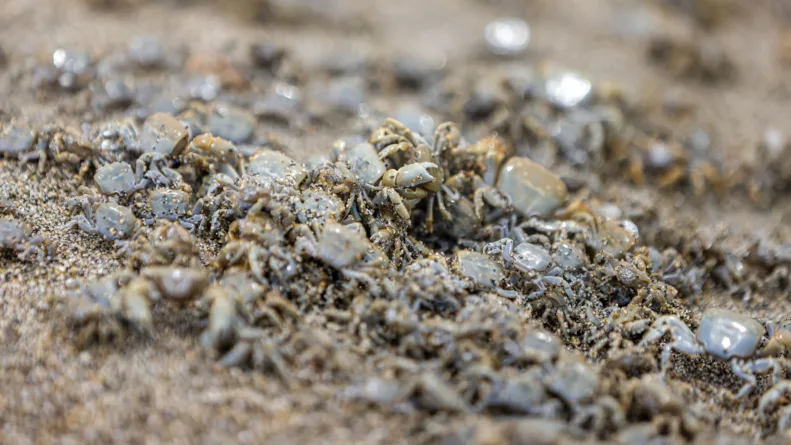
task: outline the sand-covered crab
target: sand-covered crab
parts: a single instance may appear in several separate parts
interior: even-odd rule
[[[789,365],[784,358],[767,356],[781,350],[785,351],[789,344],[787,331],[783,330],[773,334],[770,341],[771,346],[764,349],[759,348],[766,329],[762,323],[748,316],[727,309],[713,308],[705,311],[700,321],[698,329],[695,333],[677,316],[669,315],[658,318],[640,342],[640,346],[647,346],[658,341],[668,333],[673,339],[662,349],[661,360],[662,369],[666,369],[671,357],[671,352],[676,351],[691,355],[706,355],[715,359],[728,361],[734,373],[746,382],[736,396],[740,398],[747,396],[755,386],[757,382],[755,375],[772,372],[772,380],[776,383],[780,380],[783,368]]]
[[[53,255],[54,251],[53,246],[48,243],[45,238],[39,235],[34,235],[31,227],[23,221],[13,218],[0,218],[0,250],[8,250],[16,253],[19,258],[23,260],[27,260],[34,257],[41,263],[45,258]]]

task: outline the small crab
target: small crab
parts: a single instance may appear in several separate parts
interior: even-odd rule
[[[791,380],[782,380],[774,385],[761,396],[758,406],[758,411],[762,420],[769,420],[773,411],[778,410],[777,432],[787,432],[791,425],[791,407],[787,404],[791,395]],[[780,408],[781,405],[785,405]]]
[[[492,136],[481,140],[474,144],[454,144],[442,155],[447,159],[448,169],[452,172],[458,172],[446,180],[446,184],[457,190],[461,191],[465,188],[472,188],[474,192],[474,200],[476,207],[476,212],[480,217],[483,207],[484,201],[491,206],[502,208],[509,206],[511,201],[494,187],[500,167],[506,158],[511,154],[512,150],[500,137]]]
[[[238,173],[241,162],[241,157],[239,152],[235,145],[229,141],[212,135],[208,132],[197,136],[190,142],[182,156],[183,159],[186,163],[195,165],[199,171],[214,173],[223,169],[223,166],[228,166]]]
[[[81,206],[84,214],[77,216],[63,226],[64,231],[76,226],[86,232],[100,235],[104,238],[115,242],[117,247],[127,247],[128,239],[140,228],[140,222],[129,208],[115,203],[101,203],[97,204],[92,196],[81,196],[67,201],[68,207]]]
[[[43,129],[39,134],[38,143],[38,147],[47,147],[38,149],[42,155],[39,166],[45,165],[47,159],[51,159],[58,164],[71,164],[75,166],[80,166],[80,178],[87,172],[92,162],[96,164],[97,151],[90,141],[86,140],[82,135],[71,129],[66,129],[55,127],[48,127]]]
[[[171,221],[176,221],[189,230],[193,231],[196,226],[200,227],[206,217],[202,214],[203,206],[203,201],[198,201],[190,210],[189,206],[190,202],[190,195],[182,190],[160,189],[152,192],[149,196],[149,204],[153,218],[145,220],[146,224],[151,225],[158,219],[163,219]]]
[[[18,158],[20,162],[27,162],[31,160],[39,160],[39,171],[43,171],[46,157],[46,148],[38,150],[36,146],[36,141],[38,136],[38,132],[29,126],[24,124],[11,122],[0,125],[0,157],[14,157]]]
[[[244,173],[249,176],[261,176],[269,178],[277,182],[298,188],[308,176],[308,171],[304,165],[294,160],[282,152],[264,148],[257,151],[251,158],[249,164]]]
[[[170,158],[174,158],[178,156],[183,152],[187,145],[188,139],[188,132],[186,127],[174,117],[167,113],[158,112],[154,113],[147,117],[139,134],[135,149],[142,153],[155,153]]]
[[[444,183],[462,193],[472,192],[476,213],[481,217],[484,203],[497,208],[512,208],[518,213],[527,217],[535,215],[546,216],[550,214],[566,201],[568,194],[566,186],[559,177],[541,165],[527,158],[511,155],[513,150],[499,137],[491,137],[482,139],[475,144],[466,144],[457,136],[460,130],[452,123],[445,123],[438,127],[435,144],[443,147],[439,155],[442,165],[446,165],[450,176]]]
[[[12,218],[0,218],[0,250],[9,250],[13,252],[17,252],[20,259],[26,260],[32,255],[36,257],[40,263],[45,257],[52,256],[53,252],[53,247],[41,236],[32,236],[32,230],[27,224],[20,220]]]
[[[657,185],[661,188],[672,188],[687,181],[691,186],[695,196],[701,196],[705,191],[707,186],[712,187],[717,194],[723,192],[726,184],[724,175],[720,166],[708,153],[706,149],[695,143],[695,139],[686,145],[673,140],[667,140],[643,134],[634,134],[630,143],[624,144],[624,148],[628,147],[632,151],[615,153],[616,160],[623,159],[628,159],[628,170],[631,180],[638,185],[644,185],[646,173],[657,175]]]
[[[81,303],[71,315],[69,322],[77,331],[82,343],[87,344],[97,341],[104,341],[123,336],[125,327],[130,327],[147,334],[153,333],[152,305],[164,300],[180,304],[190,302],[201,296],[209,281],[206,271],[198,269],[158,266],[143,269],[138,277],[129,270],[121,270],[85,288],[82,292],[90,304]]]
[[[372,277],[379,273],[389,265],[389,261],[367,238],[365,234],[341,224],[332,219],[328,219],[321,228],[313,229],[305,225],[299,224],[294,227],[293,232],[297,237],[295,243],[297,252],[306,254],[341,272],[345,277],[366,283],[373,294],[379,294],[381,290],[379,286]]]
[[[166,220],[158,220],[153,229],[147,227],[135,233],[130,245],[131,253],[127,263],[135,270],[143,267],[164,266],[200,267],[200,258],[198,250],[194,243],[194,239],[190,234],[181,224]]]
[[[549,252],[540,245],[527,242],[518,243],[515,248],[513,239],[505,238],[497,241],[485,244],[483,250],[484,254],[501,256],[506,269],[515,269],[531,278],[533,284],[538,289],[528,296],[528,299],[534,299],[544,295],[547,286],[561,286],[569,296],[575,295],[570,284],[565,280],[563,268],[557,266],[550,268],[554,260]]]
[[[211,263],[213,268],[219,270],[225,270],[233,266],[246,266],[258,283],[268,284],[270,274],[277,280],[282,282],[294,276],[299,271],[293,254],[286,249],[283,235],[276,223],[256,206],[248,214],[245,218],[234,221],[229,228],[226,238],[226,243]]]
[[[184,182],[184,179],[180,173],[169,166],[171,160],[164,155],[156,152],[147,152],[140,155],[135,162],[135,176],[137,181],[142,182],[146,180],[151,183],[162,186],[178,186],[186,190],[191,192],[191,188],[188,184]]]
[[[382,173],[377,195],[379,202],[391,202],[399,216],[408,221],[411,208],[424,198],[428,197],[427,227],[431,227],[433,220],[433,209],[435,201],[444,218],[451,220],[452,216],[444,206],[443,195],[447,189],[444,185],[444,169],[437,164],[436,149],[432,148],[424,138],[411,130],[401,122],[388,118],[383,125],[374,131],[370,138],[370,142],[379,152],[379,158],[389,163],[391,168]]]
[[[300,314],[296,307],[276,292],[271,292],[264,298],[257,298],[253,301],[246,301],[243,295],[232,288],[213,284],[206,289],[204,300],[209,302],[208,326],[201,336],[201,343],[209,356],[217,360],[220,365],[228,367],[250,365],[257,369],[272,369],[286,384],[290,383],[290,376],[285,359],[280,353],[275,342],[269,340],[266,331],[256,326],[263,321],[279,330],[285,329],[285,320],[300,323]]]
[[[436,178],[430,173],[430,169],[436,169],[437,165],[430,162],[422,162],[403,166],[398,169],[390,169],[384,172],[378,186],[369,187],[377,192],[373,199],[374,204],[381,205],[389,202],[394,208],[397,214],[405,221],[410,221],[410,210],[415,204],[428,195],[424,186],[433,182]]]
[[[339,161],[331,163],[327,163],[311,171],[311,187],[327,191],[345,200],[345,210],[342,215],[335,215],[339,219],[343,219],[350,214],[358,221],[362,220],[364,217],[368,217],[371,212],[372,203],[366,192],[365,185],[370,183],[363,181],[356,176],[351,169],[347,167],[346,162]]]
[[[125,195],[133,193],[144,188],[149,184],[149,180],[143,177],[143,172],[139,170],[136,174],[128,163],[122,161],[120,162],[114,162],[103,166],[95,172],[94,179],[99,189],[103,194],[110,195]]]
[[[747,396],[756,384],[755,374],[763,374],[773,371],[773,382],[777,383],[787,362],[782,358],[766,356],[768,352],[774,353],[786,348],[786,334],[773,335],[771,342],[772,348],[768,350],[758,350],[766,329],[761,323],[754,319],[730,310],[716,308],[705,310],[696,334],[677,316],[670,315],[661,317],[656,320],[640,343],[643,347],[656,342],[666,334],[670,334],[673,340],[663,348],[660,364],[664,372],[670,361],[671,352],[676,351],[691,355],[700,355],[705,354],[716,359],[730,362],[733,372],[746,382],[737,394],[738,399]]]

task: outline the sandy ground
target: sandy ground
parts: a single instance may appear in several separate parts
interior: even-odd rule
[[[681,15],[650,13],[626,0],[540,0],[332,1],[340,17],[350,9],[363,18],[367,26],[362,31],[328,23],[301,25],[254,23],[209,2],[145,2],[125,12],[96,12],[77,0],[3,0],[0,4],[0,46],[10,54],[8,66],[0,71],[0,115],[22,116],[33,123],[56,122],[76,123],[83,119],[79,96],[40,97],[31,90],[24,61],[35,55],[47,55],[56,47],[75,47],[99,53],[124,45],[138,35],[151,35],[174,47],[226,51],[233,60],[246,60],[249,43],[271,41],[288,45],[296,55],[308,61],[331,49],[346,48],[375,53],[402,52],[444,57],[454,70],[485,66],[488,60],[480,55],[482,29],[489,20],[505,15],[521,16],[530,22],[533,38],[524,60],[552,59],[589,74],[593,79],[612,81],[636,97],[649,98],[670,90],[692,104],[696,120],[711,133],[715,149],[725,157],[747,161],[766,128],[782,128],[790,115],[788,73],[778,61],[778,41],[790,18],[782,13],[783,1],[757,0],[703,38],[720,43],[738,68],[736,82],[715,88],[678,80],[649,64],[646,57],[647,34],[662,31],[685,34],[693,28]],[[111,257],[112,247],[89,235],[55,233],[66,218],[56,199],[64,182],[53,171],[38,183],[31,167],[21,173],[15,161],[0,161],[0,183],[20,197],[19,211],[33,215],[31,221],[52,238],[61,255],[51,266],[26,265],[0,255],[0,442],[10,444],[43,443],[422,443],[433,437],[417,414],[383,412],[339,401],[334,387],[320,383],[288,393],[271,377],[216,366],[202,354],[197,339],[202,327],[189,312],[160,311],[156,314],[157,334],[150,342],[133,338],[118,348],[102,347],[79,353],[71,345],[58,311],[68,278],[88,279],[104,275],[118,265]],[[728,197],[693,202],[681,195],[652,193],[663,215],[683,215],[711,224],[726,224],[734,234],[772,230],[786,223],[791,207],[785,198],[769,211],[759,213],[740,199]],[[697,309],[722,304],[765,317],[788,309],[788,301],[724,301],[718,295],[707,295],[686,303]],[[303,160],[322,150],[348,129],[334,127],[321,134],[282,136],[294,156]],[[696,376],[689,381],[702,396],[715,401],[719,396],[716,377],[708,378],[694,360],[680,363],[677,373]],[[736,432],[755,434],[754,415],[740,415],[741,408],[752,409],[755,399],[723,409],[722,425]],[[635,192],[633,185],[606,184],[604,195]],[[452,425],[461,419],[436,416],[435,421]],[[397,104],[410,98],[379,98]]]

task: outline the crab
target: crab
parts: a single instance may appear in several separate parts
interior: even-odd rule
[[[147,117],[139,134],[135,149],[142,153],[154,153],[162,156],[166,158],[176,158],[183,152],[187,145],[189,135],[186,127],[174,117],[167,113],[154,113]]]
[[[39,160],[39,171],[43,171],[45,164],[46,156],[41,156],[46,154],[46,150],[37,148],[36,143],[38,136],[38,132],[34,129],[25,124],[11,122],[0,125],[0,156],[9,157],[15,157],[21,162],[27,162],[33,160]]]
[[[183,226],[192,232],[197,227],[201,227],[204,221],[205,217],[202,213],[204,202],[199,200],[190,210],[189,206],[191,198],[189,194],[181,190],[164,189],[160,189],[152,192],[149,196],[148,202],[152,213],[152,218],[144,220],[147,225],[152,225],[156,220],[161,219],[178,222]]]
[[[437,167],[435,163],[425,162],[406,165],[398,169],[389,169],[383,175],[378,187],[372,186],[371,189],[378,191],[373,199],[374,204],[381,205],[390,202],[398,216],[408,223],[411,221],[411,209],[419,202],[428,195],[423,185],[433,182],[435,178],[431,174],[429,170]]]
[[[437,129],[439,135],[443,130],[448,136],[438,139],[444,143],[440,156],[441,164],[446,166],[451,175],[445,182],[450,187],[460,192],[472,195],[477,215],[482,216],[484,203],[497,209],[507,209],[511,208],[519,214],[526,217],[537,215],[543,217],[548,216],[565,202],[568,196],[568,189],[561,179],[541,165],[527,158],[512,155],[512,150],[503,139],[495,136],[482,139],[475,144],[464,144],[457,135],[459,131],[453,123],[445,123]]]
[[[626,143],[620,145],[624,150],[613,150],[614,161],[625,161],[630,179],[639,186],[646,183],[646,173],[653,173],[657,178],[657,186],[664,189],[673,188],[686,181],[690,185],[695,196],[702,196],[709,185],[717,193],[722,193],[725,189],[726,179],[720,166],[706,154],[706,150],[697,149],[694,145],[689,147],[678,141],[665,139],[645,134],[636,129]]]
[[[181,174],[169,166],[170,160],[167,156],[156,152],[147,152],[140,155],[135,162],[135,176],[137,181],[141,182],[145,179],[154,184],[161,186],[178,186],[191,193],[191,188],[184,180]]]
[[[241,166],[241,156],[238,150],[234,144],[226,140],[208,133],[204,133],[197,136],[190,142],[182,156],[185,163],[192,164],[200,171],[212,174],[227,168],[229,168],[238,173]]]
[[[96,342],[106,342],[124,336],[128,327],[149,335],[153,332],[152,306],[161,301],[168,301],[182,306],[199,298],[208,284],[208,273],[200,269],[163,266],[143,269],[140,275],[135,275],[132,271],[123,269],[100,280],[84,288],[82,292],[83,299],[78,301],[68,320],[72,328],[76,330],[80,345],[86,345]]]
[[[348,166],[346,162],[337,161],[332,163],[328,163],[312,171],[311,187],[325,190],[345,200],[345,211],[343,215],[338,215],[338,219],[342,219],[351,214],[356,221],[371,218],[373,203],[366,193],[365,185],[370,184],[359,179]]]
[[[41,154],[39,166],[40,168],[45,165],[48,159],[52,159],[56,164],[70,164],[75,166],[79,165],[79,176],[82,178],[88,171],[91,165],[96,166],[103,160],[96,156],[99,154],[93,145],[81,135],[73,130],[55,127],[48,127],[43,129],[39,134],[37,148]]]
[[[300,322],[299,311],[289,301],[284,299],[276,292],[271,292],[261,299],[259,294],[251,301],[246,299],[244,295],[233,288],[215,284],[209,286],[206,290],[204,299],[210,304],[208,325],[201,336],[201,343],[208,355],[217,360],[220,365],[228,367],[249,364],[258,369],[272,369],[288,385],[291,380],[286,361],[280,352],[275,341],[268,340],[267,332],[257,326],[261,320],[266,320],[279,331],[284,330],[286,319],[296,324]]]
[[[79,172],[80,179],[86,174],[92,165],[96,167],[107,161],[89,141],[74,130],[53,125],[44,127],[40,129],[34,129],[24,124],[11,122],[0,126],[0,156],[16,156],[21,162],[38,161],[38,172],[43,172],[49,161],[53,161],[57,164],[70,164],[80,167]]]
[[[103,166],[98,169],[94,176],[94,180],[99,189],[103,194],[110,195],[128,195],[145,188],[150,183],[149,179],[143,177],[143,171],[139,169],[135,174],[128,163],[121,161],[111,163]]]
[[[769,420],[775,410],[778,410],[777,419],[777,432],[787,432],[791,426],[791,407],[787,403],[791,394],[791,380],[782,380],[775,384],[761,396],[758,405],[758,410],[760,418],[765,421]]]
[[[196,269],[160,266],[141,270],[141,275],[132,279],[129,284],[121,288],[110,300],[110,307],[121,315],[126,322],[131,323],[144,332],[150,334],[153,330],[152,306],[160,301],[165,300],[179,304],[183,304],[192,301],[201,296],[208,283],[208,275],[204,270]]]
[[[370,142],[378,151],[380,159],[390,164],[391,168],[382,173],[378,197],[380,201],[385,198],[394,204],[396,211],[402,218],[410,213],[410,209],[424,198],[428,198],[426,225],[430,230],[433,222],[433,209],[436,202],[440,212],[445,219],[451,219],[452,215],[444,205],[444,194],[447,189],[444,185],[444,171],[437,162],[436,147],[432,148],[424,138],[407,127],[401,122],[388,118],[385,123],[371,134]],[[404,197],[408,202],[403,202]]]
[[[705,355],[718,360],[728,361],[735,375],[746,381],[737,394],[737,398],[742,398],[750,394],[757,382],[755,374],[763,374],[773,371],[772,380],[776,384],[779,380],[784,368],[789,366],[786,359],[769,355],[788,348],[788,332],[784,330],[772,335],[768,347],[763,349],[759,348],[766,329],[761,323],[752,318],[727,309],[714,308],[706,310],[695,333],[677,316],[671,315],[659,317],[653,324],[639,345],[644,347],[656,342],[669,333],[672,339],[663,349],[660,362],[663,374],[669,364],[672,350],[691,355]]]
[[[140,222],[129,208],[121,205],[109,202],[96,204],[94,196],[85,195],[67,200],[67,206],[72,207],[81,206],[84,214],[75,217],[63,226],[64,231],[76,226],[88,233],[97,234],[110,241],[114,241],[117,247],[121,247],[123,252],[128,245],[128,239],[141,227]]]
[[[612,313],[604,324],[596,317],[594,322],[598,329],[590,331],[590,335],[586,334],[585,343],[591,344],[587,354],[592,357],[608,356],[614,351],[621,350],[634,345],[634,340],[644,334],[651,326],[657,314],[645,307],[631,304],[625,308]]]
[[[273,219],[262,210],[260,206],[252,208],[245,218],[234,221],[231,225],[226,236],[226,243],[220,251],[212,261],[211,267],[217,270],[225,270],[234,266],[245,266],[258,283],[268,285],[272,277],[276,280],[283,282],[296,275],[299,271],[295,258],[285,247],[283,234]]]
[[[197,267],[201,266],[199,253],[194,243],[194,239],[187,230],[181,224],[166,220],[158,220],[153,228],[146,227],[135,233],[129,245],[131,253],[127,261],[130,268],[138,270],[144,267],[163,266]]]
[[[31,227],[22,221],[14,218],[0,218],[0,250],[7,250],[17,253],[18,257],[24,261],[34,255],[40,263],[47,257],[51,257],[54,253],[54,248],[41,236],[33,236]]]
[[[231,181],[226,177],[218,178],[220,186],[214,193],[204,196],[200,200],[204,202],[204,214],[211,217],[211,233],[217,233],[221,227],[224,221],[232,223],[243,218],[250,213],[264,212],[276,222],[281,228],[286,229],[293,225],[297,217],[296,213],[301,207],[300,202],[303,198],[303,193],[293,187],[293,177],[290,173],[282,172],[282,181],[267,175],[257,174],[246,174],[236,180]],[[305,203],[309,211],[310,203]],[[332,199],[339,201],[333,194]],[[320,208],[320,203],[315,204]]]
[[[536,289],[527,298],[533,300],[545,295],[548,286],[557,286],[561,288],[569,295],[574,295],[571,285],[564,277],[564,272],[562,268],[556,265],[550,268],[553,263],[552,257],[547,250],[540,246],[529,242],[518,243],[514,248],[514,241],[508,237],[497,241],[485,244],[483,248],[483,253],[492,256],[500,256],[506,269],[514,269],[530,278]]]
[[[299,188],[308,175],[308,172],[305,166],[281,152],[265,148],[257,151],[251,158],[249,163],[246,167],[244,172],[245,176],[250,177],[258,176],[268,178],[284,185],[289,185],[294,188]]]
[[[389,265],[389,261],[361,232],[339,223],[333,219],[328,219],[321,228],[315,223],[313,228],[303,224],[295,225],[291,234],[296,236],[295,245],[296,252],[305,254],[337,270],[346,278],[366,283],[374,296],[381,293],[380,287],[372,277],[382,273]]]

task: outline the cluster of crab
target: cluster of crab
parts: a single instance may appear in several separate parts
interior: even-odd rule
[[[758,147],[756,159],[729,159],[719,155],[713,135],[704,128],[694,124],[686,105],[672,96],[665,97],[658,106],[643,104],[633,101],[616,86],[591,81],[581,73],[555,66],[541,66],[535,69],[516,64],[478,71],[463,70],[461,74],[444,77],[426,89],[424,102],[428,109],[463,123],[469,132],[480,135],[496,132],[516,145],[516,152],[575,179],[574,186],[590,185],[616,174],[639,186],[649,184],[660,189],[688,188],[697,198],[713,192],[719,196],[732,192],[743,193],[757,204],[768,206],[787,188],[789,173],[785,155],[789,146],[783,134],[770,129]]]
[[[430,139],[390,118],[367,136],[339,140],[330,150],[330,159],[303,165],[279,151],[262,148],[247,154],[230,141],[190,129],[183,116],[155,113],[139,129],[131,122],[97,133],[98,144],[85,143],[81,173],[93,172],[93,186],[82,186],[80,195],[64,202],[83,211],[63,226],[66,231],[76,227],[115,243],[127,266],[81,289],[68,319],[81,346],[118,339],[131,331],[154,332],[153,308],[159,304],[189,307],[208,322],[200,340],[209,355],[225,366],[242,366],[273,372],[289,385],[318,371],[353,383],[355,365],[381,345],[395,345],[395,360],[410,384],[375,400],[411,401],[418,409],[459,411],[500,410],[564,418],[600,436],[621,428],[631,416],[628,393],[610,394],[582,356],[559,352],[561,343],[586,351],[589,359],[616,359],[621,353],[643,353],[664,338],[671,337],[659,357],[663,376],[675,351],[730,361],[734,374],[746,381],[738,396],[747,396],[757,384],[756,375],[771,373],[775,386],[761,398],[761,412],[770,417],[788,391],[785,354],[791,342],[787,326],[775,328],[734,312],[713,309],[704,314],[696,334],[687,325],[696,323],[680,306],[672,280],[684,274],[683,258],[673,249],[662,251],[642,245],[638,227],[614,204],[570,197],[567,182],[494,136],[469,143],[455,123],[440,124]],[[0,246],[28,258],[53,254],[19,219],[0,219]],[[678,400],[663,401],[648,416],[673,417],[673,431],[691,435],[699,429]],[[308,316],[344,326],[360,344],[351,347],[330,341],[323,329],[305,320]],[[629,368],[626,388],[657,395],[665,391],[644,372]],[[539,320],[547,332],[525,334],[531,341],[520,338],[520,310]],[[219,241],[218,253],[205,265],[196,246],[197,241]],[[510,309],[502,314],[476,311],[476,301],[501,301]],[[436,357],[430,370],[408,361],[416,357]],[[527,381],[516,374],[529,363],[540,364]],[[28,159],[46,159],[50,144],[25,144],[43,149]],[[788,425],[791,410],[782,408],[779,424]],[[657,370],[651,353],[645,369]],[[496,344],[496,358],[485,349]]]

